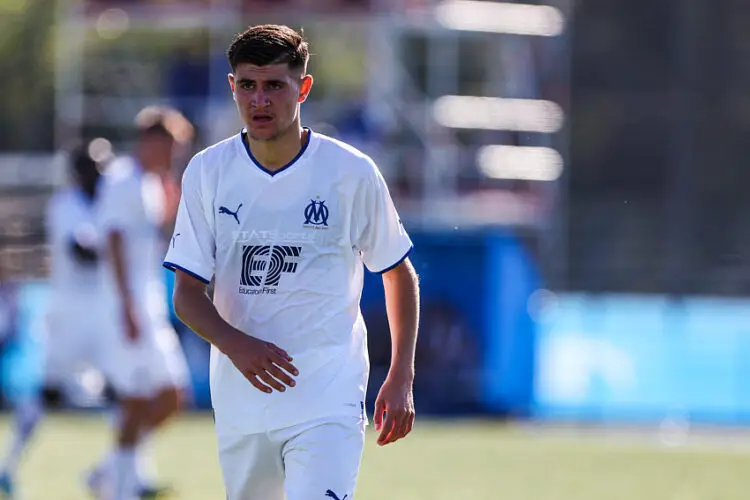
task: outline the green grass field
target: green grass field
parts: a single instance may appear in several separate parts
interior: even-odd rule
[[[640,435],[629,438],[621,434],[615,438],[598,431],[581,433],[483,422],[419,422],[411,437],[390,447],[377,448],[374,430],[370,428],[357,494],[357,500],[414,500],[499,499],[522,500],[744,500],[750,496],[750,447],[742,443],[748,436],[730,437],[724,441],[692,442],[678,448],[661,446],[656,440]],[[80,487],[80,473],[96,459],[108,443],[107,425],[98,417],[54,416],[42,428],[22,470],[24,500],[79,500],[87,497]],[[158,437],[157,448],[161,477],[178,487],[184,500],[220,500],[224,498],[216,457],[216,447],[210,417],[192,416],[180,420]],[[7,435],[8,421],[5,417],[0,423],[3,437]]]

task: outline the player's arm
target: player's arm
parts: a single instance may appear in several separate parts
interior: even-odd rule
[[[175,285],[172,299],[176,315],[193,331],[224,353],[233,352],[232,345],[236,344],[238,340],[243,333],[235,329],[225,321],[219,314],[207,293],[207,286],[204,282],[185,271],[176,269]]]
[[[386,306],[392,342],[392,354],[389,372],[376,400],[374,417],[375,429],[380,431],[377,444],[383,445],[393,443],[411,432],[415,415],[412,390],[415,370],[414,365],[419,315],[419,291],[417,275],[408,257],[412,247],[412,243],[401,222],[384,179],[373,163],[370,174],[355,202],[358,232],[356,246],[360,248],[364,263],[370,270],[382,274],[385,292]]]
[[[128,271],[125,257],[124,238],[123,230],[109,230],[107,237],[107,248],[111,264],[120,305],[128,337],[132,340],[137,340],[139,333],[136,321],[135,312],[132,294],[128,284]]]
[[[123,305],[132,303],[132,298],[127,281],[127,265],[125,261],[124,238],[122,231],[118,230],[111,230],[107,236],[107,248],[112,266],[118,296]]]
[[[392,352],[389,376],[409,384],[413,382],[415,370],[414,365],[419,317],[419,288],[417,274],[410,260],[407,258],[394,268],[386,272],[382,276],[384,287],[388,320],[391,333],[392,345]]]
[[[139,333],[135,311],[134,298],[128,284],[129,269],[127,265],[125,244],[127,235],[127,229],[138,223],[133,217],[137,211],[133,209],[133,205],[138,198],[138,193],[134,193],[132,187],[126,184],[111,184],[105,183],[99,202],[97,217],[104,240],[103,249],[108,258],[115,284],[117,296],[126,334],[129,339],[134,341],[138,339]]]
[[[391,333],[391,363],[387,376],[376,401],[374,418],[376,429],[381,431],[377,443],[382,446],[396,441],[411,433],[415,416],[413,397],[413,384],[415,373],[415,356],[419,318],[419,288],[417,274],[409,259],[405,258],[402,262],[382,275],[384,287],[389,328]]]

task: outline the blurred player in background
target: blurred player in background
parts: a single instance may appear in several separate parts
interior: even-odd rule
[[[116,294],[115,316],[119,329],[109,346],[112,362],[110,380],[120,402],[121,418],[117,433],[117,448],[93,471],[89,482],[93,490],[112,492],[114,500],[128,500],[145,494],[140,490],[136,449],[146,441],[150,434],[178,412],[189,384],[188,367],[176,333],[170,324],[161,260],[167,243],[163,237],[163,227],[171,225],[179,197],[174,191],[171,174],[177,148],[188,144],[193,136],[193,127],[178,111],[168,108],[150,107],[141,111],[136,118],[137,136],[134,157],[115,159],[105,176],[98,208],[98,220],[108,248],[108,271],[105,278]]]
[[[101,166],[91,157],[86,149],[78,149],[71,153],[69,160],[71,183],[54,194],[47,206],[45,224],[51,255],[51,271],[49,279],[49,295],[44,322],[44,338],[38,350],[41,355],[32,357],[38,362],[38,369],[31,369],[29,356],[11,355],[12,360],[27,359],[21,370],[25,379],[36,381],[20,384],[27,390],[19,390],[19,384],[13,384],[15,422],[11,442],[0,477],[0,492],[9,498],[14,498],[16,469],[30,439],[42,416],[42,390],[45,386],[58,394],[71,385],[72,378],[84,368],[105,370],[104,347],[105,333],[111,324],[111,295],[105,294],[101,284],[101,258],[94,220],[94,207]],[[0,311],[7,310],[12,297],[6,285],[0,300]],[[19,312],[16,306],[12,324],[17,331],[20,327]],[[29,375],[28,370],[45,374],[38,378]],[[1,320],[8,315],[0,312],[0,327],[6,322]]]
[[[410,433],[414,417],[412,390],[419,301],[417,276],[408,258],[412,245],[396,211],[383,178],[373,161],[355,148],[300,126],[300,105],[311,91],[312,79],[306,72],[309,54],[306,40],[289,27],[257,25],[238,36],[229,48],[230,86],[246,130],[197,154],[186,168],[174,235],[164,265],[177,271],[174,299],[175,311],[191,329],[212,343],[211,386],[222,471],[228,500],[275,500],[348,499],[354,495],[367,422],[364,402],[369,370],[365,326],[359,308],[365,267],[383,275],[392,341],[391,367],[376,401],[374,418],[380,446],[391,443]],[[213,303],[207,295],[206,285],[215,277]]]
[[[99,182],[103,164],[93,159],[88,148],[74,151],[71,157],[72,183],[56,192],[48,203],[45,222],[51,260],[49,282],[50,293],[46,317],[46,386],[61,393],[70,386],[74,377],[83,369],[93,367],[103,374],[107,364],[105,354],[106,331],[112,328],[112,294],[108,294],[102,285],[103,256],[99,234],[96,228],[94,207],[96,202]]]

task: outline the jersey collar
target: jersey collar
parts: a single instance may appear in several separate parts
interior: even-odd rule
[[[303,128],[308,131],[307,138],[297,155],[287,164],[280,168],[274,171],[272,171],[264,167],[254,156],[249,147],[249,141],[245,140],[247,134],[246,129],[242,129],[238,137],[242,147],[254,166],[267,175],[273,177],[287,170],[294,165],[300,162],[305,153],[310,149],[309,147],[313,140],[314,131],[307,127]]]

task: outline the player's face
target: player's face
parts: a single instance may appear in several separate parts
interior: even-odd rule
[[[158,170],[158,173],[166,173],[171,169],[173,161],[173,155],[175,148],[175,142],[171,137],[157,133],[144,135],[140,141],[140,149],[139,156],[143,159],[154,169]]]
[[[238,110],[251,138],[260,141],[270,141],[299,126],[299,106],[308,96],[312,83],[312,77],[292,70],[285,64],[258,66],[247,63],[240,63],[233,74],[229,74],[229,81]]]

